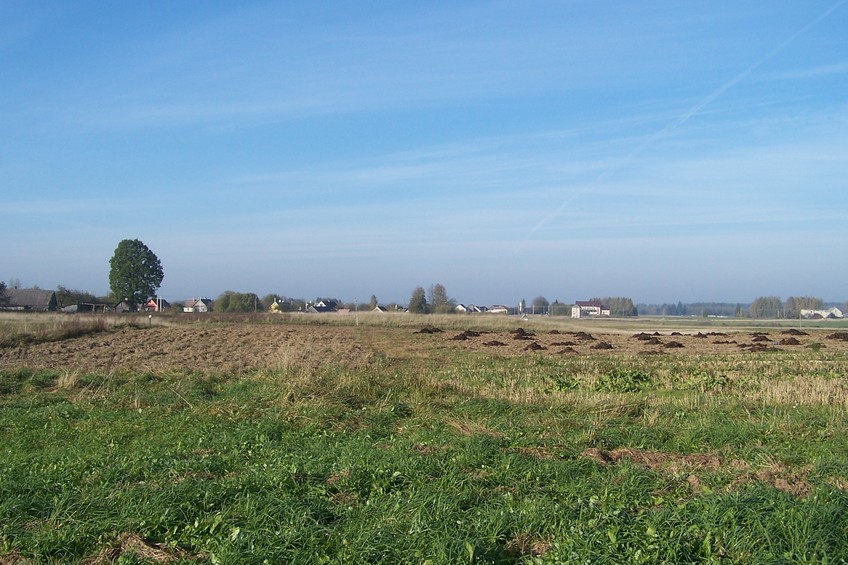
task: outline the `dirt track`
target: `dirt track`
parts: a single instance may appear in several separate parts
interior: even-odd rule
[[[0,367],[107,372],[127,370],[158,372],[171,370],[232,373],[296,363],[320,364],[328,362],[364,367],[376,354],[388,357],[423,357],[435,351],[466,350],[486,351],[495,356],[539,355],[637,355],[660,354],[676,355],[719,354],[751,355],[756,352],[773,351],[802,352],[819,343],[824,351],[848,351],[848,340],[835,337],[841,335],[823,331],[800,336],[793,330],[776,330],[766,333],[737,332],[727,333],[680,333],[676,332],[628,334],[515,330],[482,332],[449,330],[429,332],[410,328],[347,327],[318,325],[253,324],[228,324],[157,326],[150,328],[126,328],[60,341],[0,349]]]

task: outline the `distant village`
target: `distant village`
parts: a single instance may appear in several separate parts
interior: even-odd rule
[[[204,297],[187,299],[173,303],[158,297],[152,297],[140,304],[130,304],[125,301],[114,303],[99,301],[87,301],[61,304],[55,291],[32,288],[7,288],[0,310],[11,311],[81,313],[124,313],[131,312],[205,314],[215,312],[215,301]],[[620,316],[602,301],[594,299],[584,301],[578,300],[572,304],[536,302],[528,306],[522,301],[514,307],[501,304],[486,306],[450,302],[448,313],[475,315],[515,315],[519,316],[542,315],[569,316],[576,319],[606,318]],[[367,305],[343,304],[339,300],[327,299],[308,301],[276,297],[269,303],[251,294],[254,312],[265,312],[273,314],[289,313],[346,315],[355,312],[369,312],[386,314],[409,312],[408,307],[397,304],[385,305],[374,303]],[[801,308],[797,317],[808,319],[843,319],[843,310],[835,306],[823,308]],[[690,315],[681,306],[676,306],[674,315]],[[633,306],[633,311],[624,315],[631,316],[638,315]],[[252,311],[248,307],[243,311]]]
[[[101,312],[124,313],[134,311],[151,312],[180,311],[184,313],[207,313],[214,312],[214,301],[207,298],[194,298],[173,303],[158,297],[152,297],[142,303],[133,305],[123,301],[116,304],[101,302],[80,302],[64,305],[60,305],[55,291],[34,288],[30,289],[11,288],[6,290],[6,303],[0,306],[1,310],[14,311],[84,313]],[[295,301],[296,305],[292,307],[292,301],[282,298],[275,298],[269,307],[257,302],[254,310],[272,313],[297,312],[316,314],[349,314],[356,309],[335,300],[327,299],[319,299],[315,301]],[[529,308],[522,302],[513,307],[500,304],[489,306],[459,303],[451,306],[453,312],[463,314],[518,315],[537,314],[549,314],[547,306],[537,312],[532,304]],[[610,308],[599,301],[578,301],[570,307],[571,318],[611,317]],[[389,306],[377,304],[367,309],[376,313],[408,312],[408,308],[396,304]]]

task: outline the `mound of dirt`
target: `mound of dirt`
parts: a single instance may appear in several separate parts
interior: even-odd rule
[[[526,351],[535,351],[546,350],[547,348],[534,341],[526,346],[524,349]]]
[[[784,338],[779,341],[779,345],[800,345],[802,344],[799,340],[794,337],[790,337],[788,338]]]
[[[519,328],[511,332],[513,335],[513,339],[518,340],[528,340],[532,339],[534,334],[526,331],[522,328]]]
[[[848,341],[848,332],[836,332],[827,336],[827,339],[839,340],[844,341]]]
[[[478,337],[482,334],[476,331],[471,330],[467,330],[451,338],[452,340],[463,341],[471,338]]]
[[[607,342],[600,342],[590,347],[592,348],[590,349],[601,350],[609,350],[614,348],[613,345]]]
[[[752,334],[752,342],[762,342],[771,341],[769,337],[767,335],[761,334]]]
[[[568,346],[559,350],[557,353],[561,355],[567,355],[576,354],[579,352],[572,347]]]
[[[662,334],[655,332],[652,334],[642,332],[634,335],[632,337],[638,340],[656,344],[659,343],[659,338]]]
[[[556,347],[568,347],[577,345],[577,343],[572,341],[565,341],[563,342],[555,342],[551,344],[551,346]]]
[[[670,341],[663,346],[666,348],[683,348],[685,347],[682,343],[675,341]]]
[[[739,347],[743,349],[747,349],[751,352],[773,352],[780,351],[780,349],[760,343],[754,344],[741,344]]]
[[[797,336],[808,336],[809,334],[803,331],[798,329],[793,328],[788,330],[781,332],[786,335]]]
[[[431,326],[426,326],[413,333],[418,334],[434,334],[443,333],[442,329]]]
[[[507,346],[505,345],[507,344],[496,340],[492,340],[483,343],[484,346],[495,347]]]
[[[573,334],[576,338],[585,341],[594,341],[596,338],[590,334],[582,331]]]

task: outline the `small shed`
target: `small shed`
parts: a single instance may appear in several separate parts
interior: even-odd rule
[[[123,313],[139,311],[141,309],[142,305],[137,304],[133,305],[129,301],[125,300],[118,303],[114,305],[114,311],[117,313]]]

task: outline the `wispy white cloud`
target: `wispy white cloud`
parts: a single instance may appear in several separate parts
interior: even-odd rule
[[[118,207],[131,205],[133,201],[128,199],[67,198],[26,200],[21,200],[17,198],[8,198],[0,203],[0,214],[13,215],[63,216],[90,213],[98,214],[113,210]]]
[[[834,63],[835,64],[822,65],[800,69],[794,69],[778,71],[774,71],[762,74],[762,80],[771,81],[780,81],[803,80],[814,79],[822,77],[828,77],[836,75],[842,75],[848,73],[848,62]]]
[[[803,26],[771,50],[751,64],[742,71],[710,92],[696,103],[660,129],[648,136],[628,153],[622,160],[625,164],[664,137],[672,133],[741,82],[788,46],[800,36],[825,19],[844,4],[847,0],[839,0],[814,19]],[[592,191],[596,185],[617,174],[621,166],[614,166],[601,172],[598,176],[595,183],[587,185],[582,191],[565,199],[561,204],[532,227],[525,238],[531,239],[545,224],[553,219],[572,203],[575,198]]]
[[[404,108],[555,93],[589,93],[599,88],[625,90],[670,76],[687,65],[686,51],[699,49],[679,31],[675,21],[692,18],[683,11],[669,11],[661,25],[643,26],[639,22],[655,14],[631,9],[632,22],[601,17],[593,11],[545,5],[546,17],[532,7],[511,5],[498,8],[473,5],[399,13],[394,8],[376,11],[374,20],[355,13],[349,18],[334,18],[282,6],[232,8],[218,18],[201,19],[137,44],[127,44],[114,56],[103,55],[103,66],[80,69],[78,80],[65,91],[63,109],[72,108],[63,121],[100,128],[170,127],[198,123],[219,124],[301,119],[305,116]],[[656,68],[657,61],[664,61],[665,68]]]

